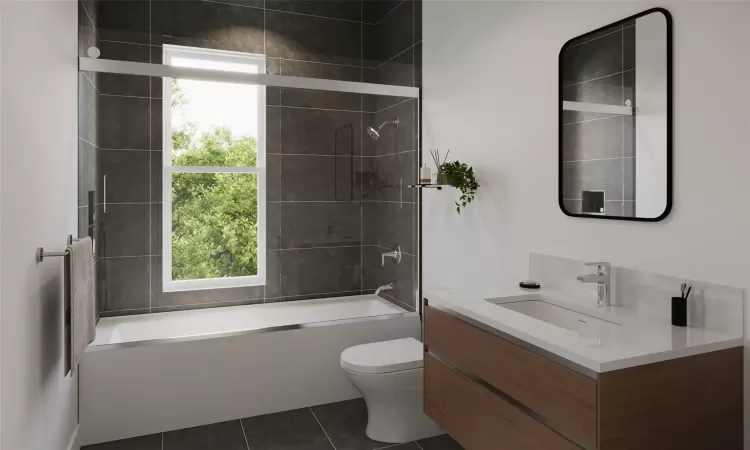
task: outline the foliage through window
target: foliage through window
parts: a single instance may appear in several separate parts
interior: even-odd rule
[[[164,158],[163,283],[165,291],[187,290],[264,284],[265,276],[265,153],[264,142],[265,118],[265,89],[256,85],[164,78]],[[164,63],[177,66],[254,73],[263,73],[265,65],[263,56],[212,50],[165,46]]]

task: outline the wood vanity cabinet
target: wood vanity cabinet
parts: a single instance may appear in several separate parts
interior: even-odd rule
[[[583,449],[618,450],[741,450],[743,443],[743,395],[742,368],[743,348],[739,347],[587,376],[527,349],[442,311],[425,306],[424,406],[426,414],[438,423],[467,450],[552,450]]]

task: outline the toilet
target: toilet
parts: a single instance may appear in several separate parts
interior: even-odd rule
[[[373,440],[388,443],[403,443],[434,436],[445,433],[423,411],[423,345],[414,337],[352,346],[341,353],[341,365],[354,385],[362,394],[366,403],[368,412],[367,436]]]

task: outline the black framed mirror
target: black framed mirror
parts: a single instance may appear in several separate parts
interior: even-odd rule
[[[656,7],[572,39],[563,45],[559,57],[559,206],[567,216],[640,221],[659,221],[668,216],[672,206],[672,19],[669,11]]]

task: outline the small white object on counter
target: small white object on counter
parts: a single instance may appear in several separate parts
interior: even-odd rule
[[[467,318],[488,328],[504,333],[587,369],[600,373],[741,346],[744,344],[742,332],[721,332],[693,326],[685,327],[673,327],[669,321],[656,317],[640,314],[634,310],[614,306],[597,308],[595,303],[589,307],[578,299],[570,299],[570,292],[545,289],[543,284],[540,290],[532,292],[513,286],[491,292],[475,289],[441,289],[425,290],[424,296],[428,301],[429,306]],[[565,328],[560,320],[556,326],[553,320],[546,321],[504,306],[503,303],[541,300],[552,305],[608,322],[606,326],[591,326],[576,330]]]

